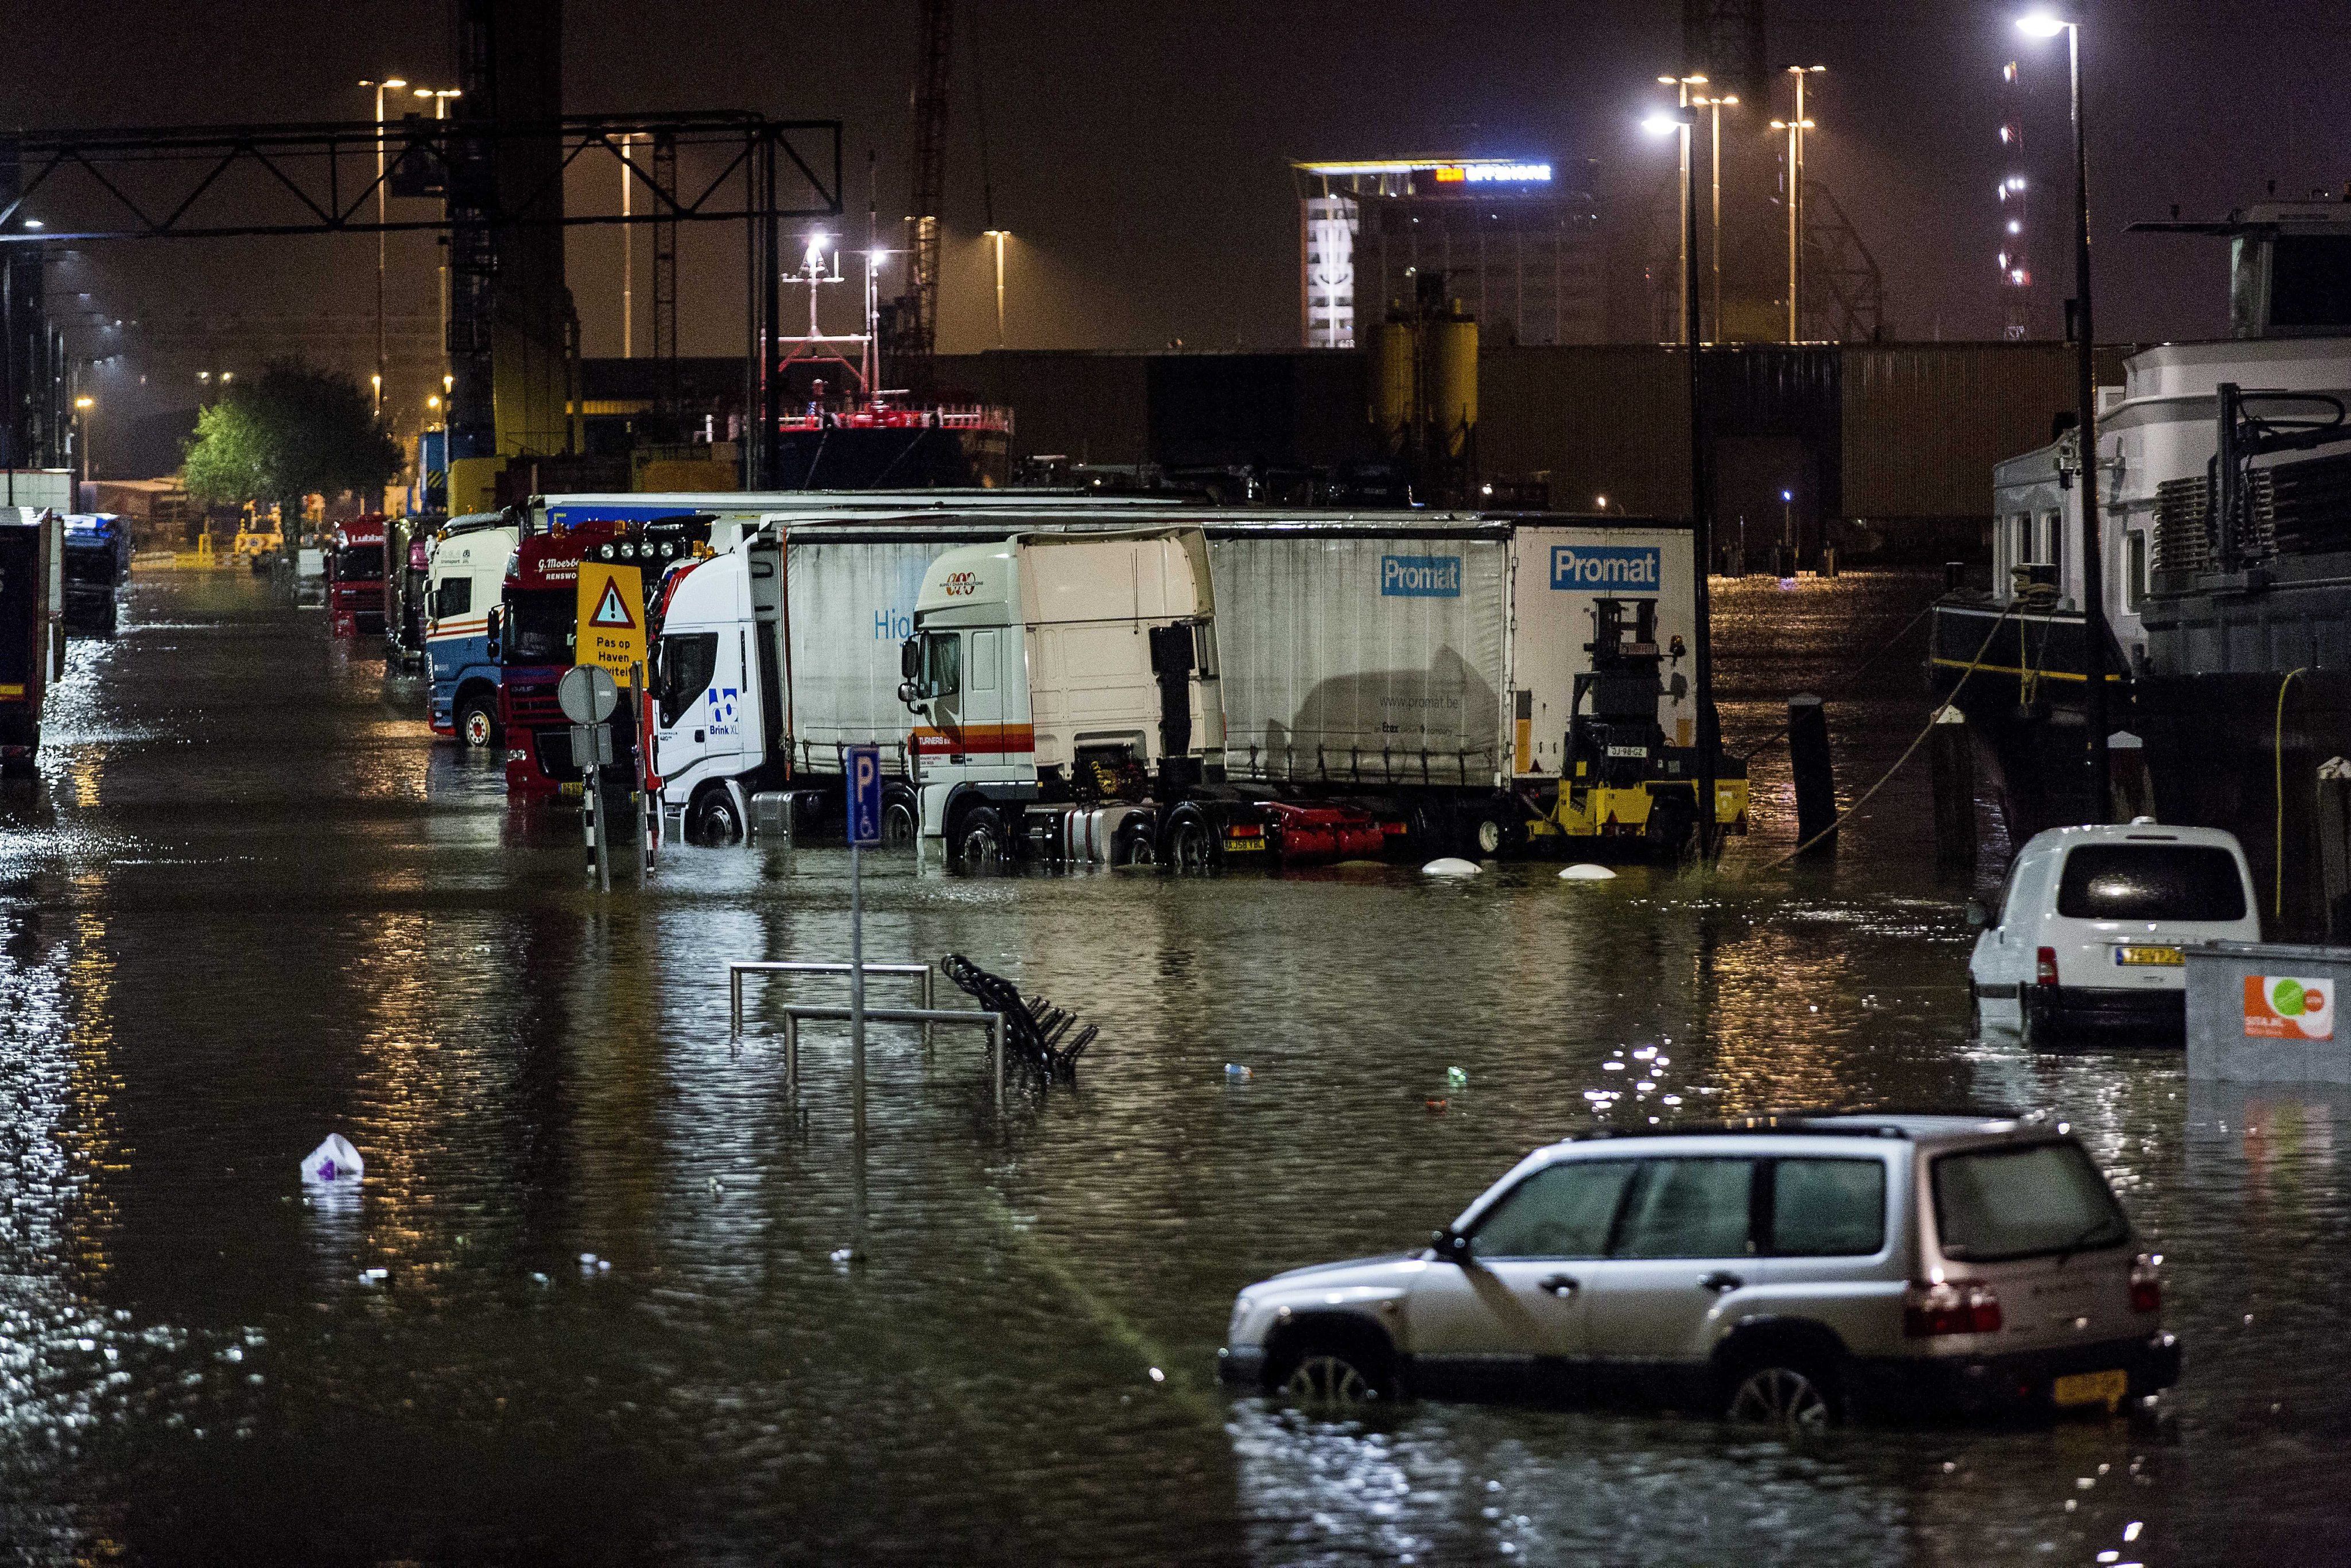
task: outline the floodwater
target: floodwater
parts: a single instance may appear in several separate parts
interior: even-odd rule
[[[878,1025],[862,1139],[838,1032],[811,1033],[798,1103],[785,1094],[773,986],[729,1045],[725,959],[846,956],[846,852],[674,851],[652,887],[587,888],[575,827],[510,817],[496,774],[430,740],[418,689],[239,574],[142,576],[113,642],[75,644],[36,792],[0,804],[0,1551],[7,1560],[1909,1563],[2320,1562],[2351,1559],[2340,1458],[2351,1430],[2351,1356],[2340,1326],[2351,1188],[2343,1107],[2289,1092],[2252,1104],[2189,1090],[2177,1050],[2038,1053],[1968,1035],[1960,884],[1933,878],[1923,757],[1880,794],[1827,864],[1765,870],[1792,837],[1783,752],[1758,753],[1757,830],[1712,877],[1647,873],[1574,885],[1532,865],[1437,884],[1403,867],[1182,882],[1143,872],[964,882],[882,859],[865,883],[870,956],[971,955],[1102,1026],[1078,1084],[991,1105],[977,1036],[944,1031],[931,1054]],[[1527,1149],[1591,1118],[1645,1121],[1802,1105],[1962,1104],[2041,1109],[2081,1127],[2158,1251],[2189,1370],[2157,1414],[2022,1431],[1846,1431],[1799,1447],[1695,1419],[1419,1404],[1333,1424],[1217,1390],[1211,1365],[1235,1289],[1280,1267],[1415,1245]],[[1726,727],[1734,747],[1766,744],[1790,690],[1826,691],[1847,795],[1875,780],[1924,722],[1913,632],[1848,698],[1838,680],[1904,625],[1933,584],[1896,575],[1723,588]],[[346,1134],[369,1163],[353,1200],[306,1200],[297,1161],[329,1131]],[[1643,1074],[1606,1064],[1654,1045]]]

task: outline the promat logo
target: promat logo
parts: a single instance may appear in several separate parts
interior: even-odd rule
[[[1552,548],[1552,586],[1554,591],[1599,591],[1620,590],[1660,591],[1662,580],[1661,549],[1656,547],[1561,546]]]
[[[1461,562],[1458,557],[1408,556],[1383,556],[1381,568],[1380,591],[1383,596],[1433,597],[1459,597],[1461,591]]]

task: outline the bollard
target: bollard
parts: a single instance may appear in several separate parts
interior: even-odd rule
[[[1979,847],[1975,821],[1971,738],[1963,712],[1947,704],[1936,713],[1928,739],[1934,800],[1933,804],[1937,864],[1939,871],[1972,873]]]
[[[1828,853],[1834,850],[1836,807],[1829,738],[1823,699],[1812,694],[1800,694],[1788,700],[1789,743],[1798,812],[1798,843],[1812,846],[1807,852]]]
[[[2142,738],[2132,732],[2117,730],[2109,735],[2110,791],[2108,822],[2127,822],[2141,815],[2156,816],[2151,777],[2146,763]]]

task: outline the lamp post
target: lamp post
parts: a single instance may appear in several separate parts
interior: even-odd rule
[[[392,78],[381,80],[361,78],[359,86],[373,89],[376,131],[376,176],[375,188],[378,230],[378,253],[375,296],[375,371],[373,378],[375,414],[381,419],[382,386],[386,366],[385,285],[387,260],[387,224],[386,152],[383,134],[386,92],[408,87],[405,78]]]
[[[95,406],[94,397],[85,394],[73,398],[73,405],[79,417],[79,440],[81,465],[81,482],[86,485],[91,481],[90,433]]]
[[[1678,131],[1683,178],[1683,331],[1687,351],[1687,376],[1695,617],[1694,659],[1697,694],[1697,837],[1699,855],[1710,864],[1718,843],[1717,774],[1719,737],[1711,678],[1709,575],[1712,568],[1710,526],[1711,489],[1707,454],[1698,328],[1699,293],[1696,262],[1698,214],[1694,188],[1688,177],[1694,114],[1687,100],[1690,84],[1703,84],[1704,78],[1659,78],[1680,85],[1684,101],[1676,111],[1660,110],[1646,119],[1643,127],[1655,136]]]
[[[1691,273],[1696,249],[1695,207],[1693,198],[1692,137],[1694,120],[1689,112],[1695,101],[1691,88],[1708,86],[1708,78],[1702,74],[1659,75],[1657,83],[1677,89],[1680,118],[1656,114],[1644,120],[1644,127],[1653,134],[1662,135],[1673,125],[1680,126],[1679,152],[1679,173],[1682,206],[1692,220],[1682,226],[1679,260],[1683,273]],[[1694,346],[1698,340],[1695,319],[1684,321],[1681,342]],[[1661,117],[1671,122],[1662,130],[1659,124]]]
[[[1794,82],[1794,108],[1791,119],[1771,120],[1771,129],[1787,131],[1789,141],[1788,165],[1788,341],[1794,345],[1800,339],[1801,240],[1802,214],[1803,134],[1815,127],[1805,112],[1805,84],[1809,75],[1824,73],[1824,66],[1784,68]]]
[[[625,221],[632,216],[633,172],[632,152],[635,134],[623,132],[620,145],[621,213],[624,221],[619,233],[622,253],[622,359],[632,358],[633,353],[632,293],[633,247],[631,225]]]
[[[439,298],[439,338],[445,368],[449,307],[448,267],[448,237],[445,234],[438,237],[439,262],[436,269]],[[436,89],[419,88],[414,89],[414,97],[433,100],[435,121],[444,121],[447,119],[449,100],[463,95],[460,89]]]
[[[1720,223],[1721,172],[1720,149],[1720,110],[1726,106],[1736,107],[1740,101],[1736,94],[1701,95],[1691,100],[1709,110],[1709,143],[1711,168],[1711,199],[1709,225],[1712,327],[1710,341],[1721,342],[1725,338],[1722,319],[1721,277],[1722,243]]]
[[[1005,241],[1009,237],[1008,231],[998,228],[988,228],[984,235],[993,242],[997,316],[997,343],[998,348],[1006,347],[1005,317]]]
[[[2090,235],[2080,22],[2037,11],[2019,19],[2017,26],[2029,37],[2048,41],[2064,31],[2068,42],[2071,115],[2074,143],[2075,204],[2074,225],[2076,386],[2082,571],[2088,749],[2087,759],[2093,821],[2104,822],[2111,816],[2111,777],[2106,705],[2107,625],[2098,496],[2098,449],[2095,403]]]

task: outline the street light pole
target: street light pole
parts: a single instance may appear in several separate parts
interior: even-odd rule
[[[995,282],[997,314],[997,344],[999,349],[1006,347],[1005,319],[1005,243],[1009,232],[996,227],[986,231],[987,236],[992,240],[994,248]]]
[[[2074,141],[2075,367],[2085,649],[2084,661],[2088,735],[2087,768],[2093,821],[2106,822],[2112,815],[2111,764],[2106,699],[2108,628],[2102,558],[2102,528],[2098,496],[2099,465],[2095,400],[2090,232],[2080,22],[2037,12],[2018,20],[2018,28],[2031,37],[2048,39],[2062,31],[2067,36],[2072,121]]]
[[[622,214],[623,221],[620,235],[622,253],[622,359],[632,358],[633,350],[632,297],[633,246],[631,228],[626,220],[632,214],[632,187],[633,174],[632,151],[634,133],[623,133],[620,146]]]
[[[1721,342],[1726,336],[1722,319],[1721,274],[1722,241],[1720,223],[1721,206],[1720,114],[1723,106],[1737,106],[1740,100],[1736,94],[1700,97],[1696,101],[1709,109],[1710,126],[1709,136],[1711,168],[1711,204],[1709,223],[1712,325],[1711,341]]]
[[[1695,622],[1694,652],[1697,696],[1697,844],[1701,859],[1711,864],[1719,843],[1717,792],[1719,741],[1719,718],[1713,698],[1710,637],[1711,491],[1707,449],[1699,324],[1699,285],[1696,263],[1698,209],[1694,187],[1688,178],[1695,116],[1687,101],[1689,83],[1704,84],[1704,78],[1660,78],[1661,82],[1679,80],[1683,88],[1680,112],[1653,114],[1644,124],[1654,133],[1677,130],[1683,171],[1682,256],[1683,331],[1686,345]]]
[[[386,91],[406,88],[405,78],[362,79],[359,85],[374,89],[376,169],[375,193],[378,225],[378,252],[375,295],[375,370],[373,379],[375,413],[381,419],[382,389],[386,369],[385,285],[387,263],[387,165],[384,135]]]
[[[1803,172],[1803,132],[1814,127],[1805,113],[1805,87],[1808,75],[1823,73],[1826,68],[1817,65],[1810,67],[1792,66],[1784,69],[1794,80],[1794,107],[1791,120],[1771,121],[1772,129],[1785,129],[1789,134],[1788,170],[1788,341],[1792,345],[1800,340],[1801,255]]]

